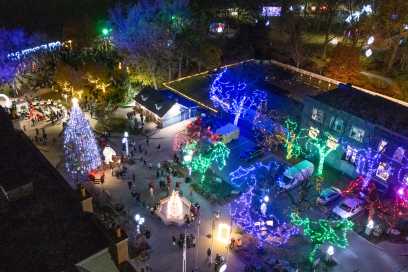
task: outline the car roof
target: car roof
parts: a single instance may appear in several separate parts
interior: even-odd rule
[[[361,200],[357,198],[347,198],[345,199],[341,202],[347,205],[347,206],[354,207],[363,202],[361,201],[363,200]]]

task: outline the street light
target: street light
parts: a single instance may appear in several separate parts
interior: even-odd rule
[[[331,262],[334,254],[334,247],[331,245],[327,248],[326,253],[326,261]]]
[[[365,233],[365,234],[369,236],[369,234],[370,236],[374,227],[374,222],[371,218],[369,221],[368,219],[368,222],[366,226]]]
[[[101,30],[103,36],[107,36],[109,33],[110,32],[108,28],[103,28],[102,31]]]
[[[141,233],[140,228],[140,226],[144,224],[145,220],[145,218],[140,216],[140,214],[136,214],[134,217],[135,222],[136,220],[137,226],[137,233],[139,234]]]

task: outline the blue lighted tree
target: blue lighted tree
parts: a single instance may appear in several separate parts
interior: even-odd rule
[[[210,89],[210,98],[216,107],[221,108],[225,111],[235,116],[234,121],[234,125],[237,125],[240,118],[250,109],[256,110],[267,100],[267,93],[256,88],[246,80],[247,76],[243,73],[230,69],[224,68],[215,78],[212,83]]]
[[[97,168],[102,164],[99,150],[93,133],[88,122],[85,117],[78,104],[78,100],[74,97],[69,120],[64,131],[64,144],[65,166],[66,171],[74,178],[78,179],[81,176],[87,175],[90,171]]]
[[[362,189],[365,189],[369,183],[373,176],[376,171],[380,161],[381,156],[384,150],[384,147],[383,147],[376,149],[372,149],[371,147],[367,147],[367,148],[359,150],[357,156],[357,163],[356,172],[364,177],[362,187]]]

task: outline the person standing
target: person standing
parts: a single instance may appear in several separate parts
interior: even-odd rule
[[[172,242],[173,246],[176,246],[176,238],[173,234],[172,238]]]
[[[146,145],[149,146],[149,138],[150,137],[146,136]]]

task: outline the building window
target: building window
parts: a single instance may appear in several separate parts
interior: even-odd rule
[[[322,123],[323,121],[324,113],[323,111],[316,108],[313,108],[311,117],[312,119],[313,120],[317,122]]]
[[[349,137],[359,142],[363,142],[364,137],[365,133],[365,131],[364,130],[354,126],[353,125],[350,131]]]
[[[385,181],[387,181],[389,178],[391,170],[391,168],[387,163],[383,162],[381,162],[378,167],[376,172],[376,176],[381,179]]]
[[[345,160],[353,164],[357,163],[356,162],[357,156],[357,149],[352,147],[352,146],[349,145],[346,147]]]
[[[337,132],[342,133],[344,128],[344,121],[340,118],[332,117],[330,123],[330,128]]]
[[[397,161],[401,163],[405,155],[405,149],[401,147],[398,147],[395,151],[393,155],[393,160]]]

